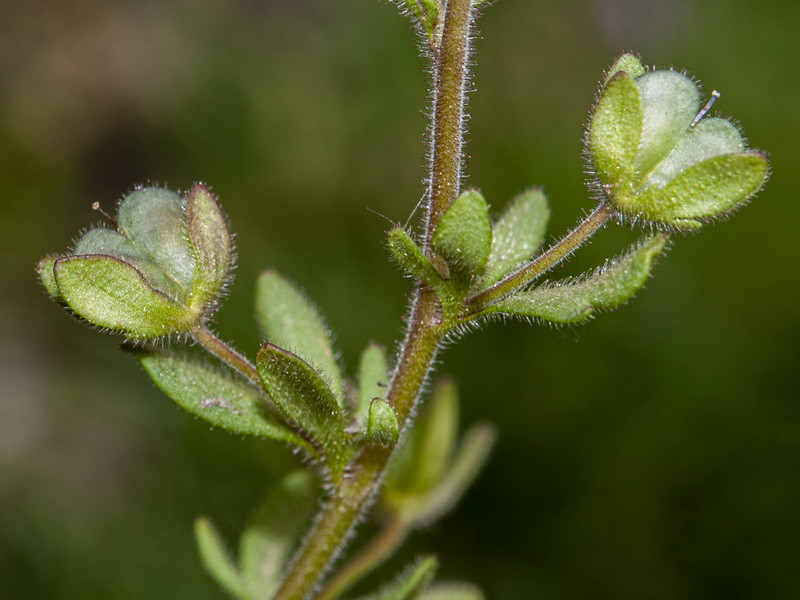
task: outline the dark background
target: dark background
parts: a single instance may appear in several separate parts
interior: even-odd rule
[[[279,444],[237,438],[189,417],[158,392],[110,336],[101,336],[72,320],[47,299],[35,279],[33,265],[45,253],[64,251],[80,229],[100,219],[89,206],[98,200],[108,208],[136,183],[157,182],[184,189],[197,179],[209,182],[221,197],[237,236],[239,260],[235,284],[218,318],[218,331],[252,356],[259,341],[251,316],[254,281],[260,269],[272,266],[299,283],[324,310],[350,373],[367,341],[395,345],[409,288],[381,245],[389,220],[404,222],[421,194],[426,76],[407,24],[385,0],[41,1],[3,0],[0,11],[0,599],[210,599],[224,597],[199,566],[191,533],[193,518],[208,513],[233,540],[262,492],[295,463]],[[469,185],[481,188],[496,210],[527,185],[544,184],[553,206],[552,236],[567,230],[591,205],[583,188],[581,133],[601,73],[622,50],[636,49],[648,64],[688,69],[705,87],[723,92],[717,110],[742,122],[753,146],[770,151],[775,173],[764,192],[734,218],[677,241],[645,290],[628,306],[581,326],[557,329],[513,323],[488,327],[444,352],[442,370],[454,375],[462,389],[464,421],[493,420],[502,434],[490,465],[457,511],[419,535],[375,581],[387,580],[419,551],[442,556],[441,577],[475,581],[495,600],[559,599],[796,598],[800,584],[800,408],[798,397],[798,142],[800,138],[800,2],[786,1],[499,0],[480,20],[470,134]],[[621,250],[635,235],[619,228],[603,233],[561,272],[572,275]]]

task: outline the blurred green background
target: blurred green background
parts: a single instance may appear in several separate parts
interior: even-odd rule
[[[34,262],[45,253],[65,251],[80,229],[100,220],[90,204],[99,200],[107,209],[136,183],[156,182],[184,189],[197,179],[209,182],[221,197],[237,236],[239,260],[235,284],[218,318],[218,331],[252,355],[259,341],[250,313],[258,270],[272,266],[295,280],[323,307],[350,372],[368,340],[394,346],[410,286],[388,259],[382,240],[390,220],[404,222],[420,197],[427,77],[406,23],[386,0],[3,1],[0,5],[0,416],[0,599],[211,599],[224,597],[199,566],[190,532],[194,517],[208,513],[233,540],[261,493],[296,462],[280,445],[227,435],[181,413],[116,348],[117,340],[78,324],[47,299],[34,278]],[[800,588],[800,404],[798,396],[798,266],[800,98],[800,4],[794,0],[498,0],[480,20],[470,131],[468,185],[479,187],[497,210],[525,186],[544,184],[553,206],[552,235],[571,227],[590,205],[583,184],[581,135],[598,81],[616,54],[633,48],[647,63],[686,69],[723,96],[716,109],[741,121],[753,146],[771,151],[774,174],[763,194],[734,218],[677,242],[634,302],[583,326],[555,329],[512,323],[488,327],[444,352],[442,370],[454,375],[462,389],[464,421],[492,420],[502,433],[491,463],[459,509],[411,542],[372,582],[386,581],[419,551],[442,556],[441,577],[475,581],[495,600],[546,599],[797,598]],[[605,232],[561,271],[569,275],[596,266],[636,236],[619,228]]]

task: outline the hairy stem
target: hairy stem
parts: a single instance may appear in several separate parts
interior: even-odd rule
[[[426,248],[442,215],[460,192],[463,157],[463,128],[468,59],[473,0],[447,0],[444,10],[444,21],[441,45],[434,55],[434,103],[431,130],[430,173],[425,232]],[[364,515],[381,486],[392,450],[373,446],[364,448],[349,467],[350,476],[332,494],[298,553],[288,574],[273,600],[306,600],[311,598],[333,562],[342,552],[357,523]],[[443,337],[448,333],[448,328],[442,321],[441,310],[434,292],[419,285],[414,298],[405,336],[387,394],[387,401],[395,408],[401,428],[408,426]]]
[[[466,100],[466,87],[468,83],[468,64],[470,48],[470,35],[473,8],[471,0],[448,0],[444,9],[444,22],[441,45],[434,54],[433,97],[430,161],[431,167],[428,185],[428,207],[425,237],[427,246],[443,214],[458,195],[461,183],[461,173],[463,164],[464,126],[464,115]]]
[[[199,326],[191,331],[192,338],[208,351],[255,383],[260,386],[260,379],[255,365],[235,349],[220,339],[212,332],[204,326]]]
[[[407,522],[395,515],[386,522],[376,536],[338,571],[325,586],[321,593],[317,596],[316,600],[336,600],[353,585],[389,558],[405,539],[410,531]]]
[[[603,202],[573,230],[552,247],[532,261],[487,289],[467,300],[468,315],[473,315],[528,284],[567,258],[596,233],[609,219],[613,215],[613,211],[607,202]]]

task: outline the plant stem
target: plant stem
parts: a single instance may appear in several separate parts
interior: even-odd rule
[[[334,600],[338,598],[354,584],[390,557],[408,535],[409,529],[407,522],[396,516],[392,516],[384,525],[376,536],[338,571],[325,586],[321,593],[317,596],[316,600]]]
[[[444,21],[441,44],[433,55],[433,104],[431,128],[430,173],[428,184],[428,204],[425,240],[427,246],[443,214],[459,194],[463,162],[464,128],[464,116],[468,78],[468,66],[473,7],[473,0],[447,0],[444,10]]]
[[[444,12],[444,21],[441,45],[434,55],[434,103],[431,129],[430,174],[425,236],[426,248],[442,215],[459,194],[463,159],[463,128],[468,59],[473,0],[447,0]],[[357,522],[362,518],[381,486],[384,473],[393,449],[369,446],[360,453],[349,467],[350,476],[332,494],[296,557],[288,574],[273,600],[305,600],[311,597],[333,561],[343,550]],[[448,332],[448,326],[442,323],[441,308],[433,291],[420,285],[413,300],[406,333],[389,386],[386,399],[394,408],[401,428],[407,427],[414,412],[442,339]]]
[[[474,315],[494,303],[525,286],[541,275],[561,262],[568,257],[580,247],[600,229],[609,219],[613,214],[613,209],[604,201],[572,231],[544,253],[529,263],[487,289],[467,300],[468,315]]]
[[[193,339],[208,351],[255,383],[260,386],[260,379],[256,368],[254,364],[232,347],[220,339],[206,327],[201,325],[194,329],[191,333]]]

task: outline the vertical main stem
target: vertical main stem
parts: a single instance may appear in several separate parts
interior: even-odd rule
[[[428,185],[428,207],[425,240],[429,242],[443,214],[458,195],[460,190],[463,161],[464,129],[464,117],[468,79],[468,66],[473,5],[473,0],[446,0],[441,45],[434,51],[433,64],[433,103],[431,133],[431,167]]]
[[[430,174],[424,239],[426,248],[441,217],[459,193],[463,160],[463,129],[473,0],[446,0],[441,44],[434,53],[433,112],[431,130]],[[311,599],[335,559],[340,556],[357,523],[363,516],[380,488],[385,470],[393,450],[376,446],[366,446],[349,467],[350,477],[331,495],[299,551],[273,600],[306,600]],[[401,428],[405,428],[416,408],[425,382],[443,337],[448,332],[441,322],[441,311],[435,293],[420,285],[415,294],[404,340],[386,397],[395,410]]]

